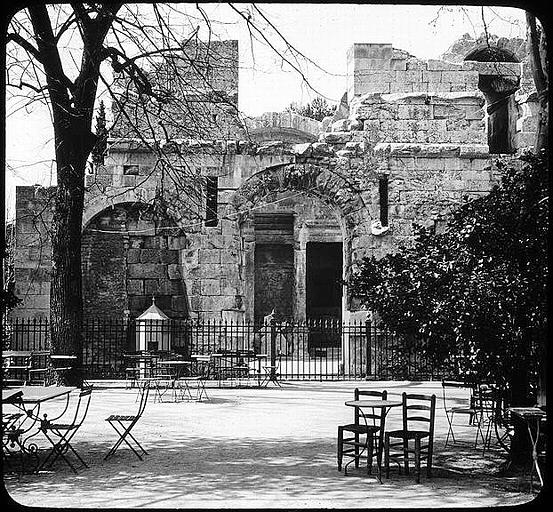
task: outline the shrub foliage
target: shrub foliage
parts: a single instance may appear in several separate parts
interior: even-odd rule
[[[432,228],[417,226],[413,243],[378,260],[373,257],[365,258],[354,274],[352,290],[368,310],[376,311],[390,328],[419,340],[436,362],[449,364],[456,375],[492,380],[504,386],[513,401],[523,404],[532,403],[536,380],[537,362],[544,357],[547,318],[548,236],[548,175],[545,156],[529,154],[512,163],[497,162],[503,174],[501,182],[486,195],[466,202],[452,213],[445,229],[438,233]]]

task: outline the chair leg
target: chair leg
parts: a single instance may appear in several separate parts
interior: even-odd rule
[[[370,475],[372,472],[372,462],[373,456],[374,440],[372,435],[368,434],[367,433],[367,438],[366,442],[367,446],[367,473]]]
[[[452,424],[453,422],[453,417],[454,413],[451,413],[451,417],[446,410],[446,416],[448,423],[448,431],[445,442],[444,448],[447,447],[450,436],[451,434],[451,438],[454,445],[455,444],[455,440],[453,430]]]
[[[427,474],[428,478],[432,478],[432,468],[433,448],[433,440],[430,440],[427,449]]]
[[[359,447],[359,434],[356,433],[354,437],[355,437],[355,456],[355,467],[356,469],[359,468],[359,452],[360,454]]]
[[[389,447],[390,442],[390,438],[388,434],[385,434],[384,451],[384,462],[385,468],[386,478],[389,478],[390,460],[390,445]]]
[[[135,422],[131,423],[126,427],[120,422],[118,422],[120,429],[116,426],[115,422],[109,422],[110,424],[118,434],[120,437],[108,452],[104,458],[105,461],[116,452],[123,442],[131,449],[140,460],[142,460],[140,453],[131,445],[127,439],[128,436],[135,443],[136,447],[140,449],[143,454],[149,454],[140,444],[134,437],[131,432],[132,427],[134,426]]]
[[[404,464],[405,474],[409,476],[409,459],[408,444],[408,440],[405,436],[403,440]]]
[[[416,483],[420,483],[421,463],[421,441],[419,437],[415,437],[415,474]]]
[[[337,461],[338,471],[341,471],[342,467],[343,455],[343,429],[340,427],[338,427],[337,453]]]
[[[59,436],[59,440],[56,440],[49,435],[47,431],[44,431],[44,435],[52,445],[52,449],[38,469],[39,470],[47,466],[47,462],[50,467],[61,457],[74,473],[77,473],[76,468],[66,456],[65,454],[70,447],[70,445],[64,434],[56,432],[55,435]],[[78,457],[80,461],[84,463],[80,457]]]

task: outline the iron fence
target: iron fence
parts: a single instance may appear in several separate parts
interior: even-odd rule
[[[389,331],[383,324],[371,322],[344,323],[330,320],[273,323],[265,325],[257,325],[252,322],[239,323],[209,320],[161,320],[143,321],[116,319],[88,319],[83,322],[83,365],[86,378],[124,378],[125,361],[124,354],[138,350],[171,351],[188,357],[194,354],[220,354],[249,351],[256,354],[266,354],[268,362],[279,365],[278,372],[283,379],[310,380],[362,379],[387,380],[394,379],[417,380],[441,378],[445,373],[444,369],[432,363],[419,343],[415,344]],[[23,350],[43,350],[49,348],[49,322],[45,319],[15,319],[4,326],[4,349]]]

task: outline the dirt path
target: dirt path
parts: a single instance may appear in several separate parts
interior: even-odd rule
[[[480,450],[456,446],[443,449],[446,431],[446,421],[441,406],[437,414],[434,476],[417,485],[412,478],[394,473],[382,483],[360,470],[347,477],[337,471],[335,459],[336,426],[350,420],[352,411],[343,405],[345,400],[351,399],[353,387],[387,389],[393,395],[407,389],[441,394],[439,383],[385,383],[345,382],[307,383],[286,383],[282,388],[246,389],[209,389],[210,400],[205,402],[149,403],[146,414],[134,432],[150,454],[141,462],[124,447],[108,462],[102,458],[116,438],[103,418],[114,412],[128,414],[136,408],[134,391],[103,389],[95,391],[87,420],[74,444],[90,466],[75,476],[63,463],[55,466],[54,471],[19,477],[7,474],[4,483],[12,498],[23,505],[64,508],[309,508],[482,507],[521,504],[534,499],[526,480],[495,476],[505,454],[495,450],[483,457]],[[399,417],[391,413],[389,423],[397,422]],[[467,429],[465,439],[472,439],[472,430]]]

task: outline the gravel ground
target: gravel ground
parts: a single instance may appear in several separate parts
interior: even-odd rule
[[[497,448],[485,454],[467,445],[444,446],[447,424],[441,401],[441,386],[439,382],[412,383],[404,382],[336,382],[285,382],[282,386],[257,389],[209,388],[209,400],[199,402],[157,403],[150,400],[143,417],[133,432],[149,453],[141,462],[125,445],[107,462],[102,458],[117,438],[104,419],[111,413],[132,414],[137,407],[135,390],[98,388],[94,390],[88,418],[74,440],[74,445],[90,466],[75,474],[60,461],[51,471],[19,476],[11,474],[4,475],[4,484],[9,496],[19,504],[36,507],[79,508],[388,508],[490,507],[528,503],[535,498],[527,478],[497,476],[497,470],[506,455]],[[394,472],[382,483],[362,470],[354,470],[346,476],[337,471],[335,451],[337,425],[350,422],[354,411],[343,404],[352,397],[354,387],[387,389],[392,398],[407,390],[437,394],[438,400],[433,477],[415,485],[414,478]],[[399,425],[401,411],[398,407],[390,413],[386,427]],[[467,427],[460,436],[467,441],[473,439],[474,429]]]

